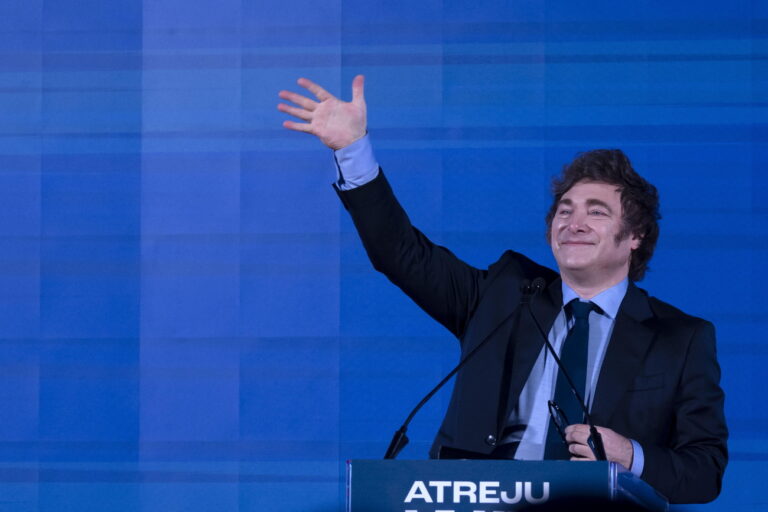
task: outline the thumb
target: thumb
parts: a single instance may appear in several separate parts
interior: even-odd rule
[[[352,96],[353,94],[352,102],[356,104],[365,103],[364,94],[364,75],[358,75],[353,79],[352,86]]]

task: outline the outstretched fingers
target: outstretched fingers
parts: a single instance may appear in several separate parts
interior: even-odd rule
[[[292,121],[284,121],[283,126],[288,129],[313,134],[312,126],[307,123],[299,123]]]
[[[321,101],[324,101],[335,97],[332,95],[319,85],[306,78],[299,78],[297,82],[298,84],[311,92]]]
[[[306,97],[296,93],[289,91],[283,90],[279,92],[278,96],[282,99],[289,101],[309,111],[313,111],[317,108],[318,103]]]
[[[312,112],[306,109],[293,107],[282,103],[279,103],[277,107],[279,111],[286,113],[303,120],[308,121],[312,121]]]
[[[361,74],[354,78],[352,86],[353,92],[352,102],[341,101],[314,82],[305,78],[298,79],[298,84],[314,95],[317,99],[311,99],[310,95],[303,95],[284,90],[279,92],[279,97],[287,102],[277,104],[277,109],[292,116],[297,119],[283,122],[285,128],[314,135],[329,148],[336,150],[347,146],[365,135],[366,119],[366,108],[364,96],[364,79]]]
[[[352,86],[352,91],[353,103],[359,103],[364,102],[364,75],[358,75],[353,79]]]

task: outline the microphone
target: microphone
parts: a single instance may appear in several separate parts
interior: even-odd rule
[[[409,440],[407,436],[407,428],[411,421],[422,407],[460,370],[465,364],[471,360],[474,356],[515,314],[519,309],[519,305],[511,312],[474,348],[421,400],[411,412],[403,424],[395,433],[384,456],[384,459],[395,459],[402,449],[408,444]],[[521,294],[522,292],[521,304],[530,300],[530,297],[534,292],[533,284],[537,284],[537,279],[532,282],[525,280],[521,286]],[[541,278],[536,278],[541,281],[538,284],[539,288],[543,288],[545,281]]]
[[[528,300],[521,301],[525,306],[538,331],[543,339],[547,348],[554,360],[560,371],[564,376],[571,390],[584,413],[584,417],[590,429],[590,436],[588,443],[598,461],[605,461],[607,459],[601,435],[598,431],[593,421],[585,402],[582,397],[578,392],[570,376],[561,362],[559,357],[550,342],[547,335],[542,328],[531,307],[531,301],[535,295],[539,293],[544,287],[546,283],[543,278],[537,276],[529,286],[530,290],[530,294],[528,294]]]
[[[523,294],[521,300],[521,304],[529,304],[534,296],[542,291],[546,285],[546,281],[540,277],[536,277],[533,281],[523,280],[523,283],[521,287],[521,290]]]

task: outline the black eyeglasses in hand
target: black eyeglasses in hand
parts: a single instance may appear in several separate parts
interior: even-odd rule
[[[550,400],[549,399],[548,404],[549,413],[553,423],[559,434],[563,442],[568,445],[566,438],[565,431],[566,427],[570,424],[566,415],[554,401]],[[595,456],[596,460],[601,460],[597,453],[591,434],[588,438],[587,443]]]

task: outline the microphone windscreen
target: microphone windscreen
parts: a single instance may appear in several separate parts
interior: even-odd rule
[[[534,294],[539,292],[543,290],[544,289],[546,285],[546,281],[542,277],[538,277],[533,280],[531,287]]]

